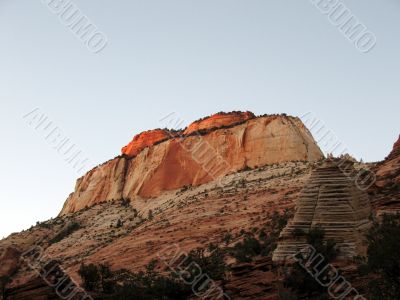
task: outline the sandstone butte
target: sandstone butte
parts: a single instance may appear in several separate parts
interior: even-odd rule
[[[273,257],[273,261],[289,261],[301,249],[305,249],[309,246],[305,235],[293,236],[295,230],[306,233],[312,228],[319,227],[323,228],[326,234],[326,238],[334,241],[339,250],[339,259],[351,259],[365,250],[363,244],[364,240],[363,236],[367,233],[371,223],[369,219],[371,212],[370,202],[367,193],[358,187],[355,182],[349,177],[347,172],[356,173],[352,161],[339,158],[327,158],[323,164],[314,170],[301,192],[296,206],[296,211],[294,217],[281,232],[277,248],[274,252]]]
[[[67,199],[62,210],[61,215],[75,212],[102,202],[120,199],[129,199],[152,198],[160,196],[165,191],[174,190],[187,186],[198,186],[202,184],[221,179],[228,174],[248,168],[253,168],[271,164],[293,161],[301,161],[312,162],[320,160],[324,156],[316,144],[311,134],[299,118],[285,115],[268,115],[256,117],[250,112],[233,112],[231,113],[219,113],[192,123],[183,131],[153,130],[136,135],[130,143],[122,149],[122,155],[115,158],[91,170],[77,181],[75,190]]]

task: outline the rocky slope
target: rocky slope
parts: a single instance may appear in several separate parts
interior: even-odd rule
[[[74,213],[63,215],[0,241],[0,250],[13,246],[24,252],[38,242],[43,249],[46,260],[56,260],[62,262],[62,266],[75,282],[81,281],[77,271],[81,263],[109,264],[113,270],[124,268],[134,271],[142,270],[151,260],[159,258],[157,253],[174,244],[184,251],[189,251],[197,247],[202,247],[210,242],[221,244],[227,234],[232,235],[231,246],[239,241],[243,230],[249,231],[255,228],[260,228],[270,221],[274,211],[282,211],[286,209],[293,209],[295,200],[317,163],[299,162],[286,162],[247,170],[226,176],[223,187],[216,182],[211,182],[195,187],[186,187],[172,191],[168,191],[156,198],[135,201],[128,205],[119,200],[101,203]],[[234,299],[268,299],[259,295],[268,290],[268,295],[273,296],[276,292],[271,282],[264,282],[273,277],[270,264],[257,263],[244,266],[233,267],[232,280],[228,282],[227,287]],[[29,267],[21,263],[8,288],[9,299],[26,299],[27,291],[33,297],[42,293],[43,283]],[[53,239],[73,223],[79,223],[81,227],[55,244]],[[122,221],[122,226],[117,226],[118,220]],[[156,268],[160,269],[164,266],[159,263]],[[152,218],[149,218],[149,211],[152,211]]]
[[[212,122],[207,119],[197,121],[194,132],[187,134],[173,131],[177,136],[170,135],[164,140],[163,134],[150,138],[152,131],[141,135],[125,148],[126,153],[92,170],[78,180],[76,190],[68,199],[61,214],[57,217],[0,241],[0,276],[10,277],[11,281],[7,282],[4,295],[7,300],[33,300],[58,299],[53,290],[20,257],[19,253],[24,253],[36,244],[43,248],[43,262],[56,262],[69,281],[78,284],[82,283],[77,271],[82,263],[107,264],[113,270],[126,269],[136,272],[144,269],[149,262],[158,258],[158,253],[172,244],[187,252],[198,247],[204,247],[210,242],[230,247],[243,240],[244,232],[256,232],[271,223],[274,218],[273,212],[293,211],[301,191],[312,174],[322,163],[319,159],[322,155],[308,131],[297,118],[280,115],[245,119],[213,118],[225,121]],[[230,271],[224,286],[231,299],[247,300],[278,299],[277,275],[270,256],[257,258],[250,263],[238,263],[231,257],[226,258]],[[217,174],[216,178],[205,176],[203,167],[197,165],[201,160],[196,161],[191,151],[198,142],[207,141],[229,164],[229,169]],[[388,179],[383,186],[385,199],[393,198],[394,188],[386,189],[399,168],[397,151],[377,166],[378,180],[369,194],[381,195],[380,182]],[[368,168],[375,165],[355,163],[354,167],[358,170]],[[165,272],[165,265],[158,261],[155,270]],[[346,277],[351,283],[358,278],[349,276],[355,272],[350,270]],[[382,200],[380,208],[388,201]],[[345,270],[348,264],[340,269]]]
[[[132,201],[157,197],[167,191],[178,189],[187,186],[198,186],[205,183],[221,179],[226,175],[247,168],[252,168],[269,164],[290,161],[305,161],[312,162],[321,159],[323,155],[309,132],[298,118],[282,115],[263,116],[256,118],[250,113],[235,113],[229,114],[218,114],[192,123],[187,129],[180,133],[169,134],[167,130],[158,130],[146,132],[136,136],[130,144],[122,149],[124,155],[116,158],[92,170],[77,181],[75,190],[67,200],[60,214],[72,213],[101,202],[125,198]]]

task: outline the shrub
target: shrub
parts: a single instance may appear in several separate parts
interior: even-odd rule
[[[153,215],[153,211],[150,209],[148,212],[148,219],[151,220],[152,220],[154,216]]]
[[[289,210],[286,210],[281,214],[275,211],[270,217],[271,219],[261,229],[253,228],[252,232],[246,232],[241,230],[240,234],[244,236],[243,241],[236,243],[234,247],[230,249],[230,252],[235,259],[240,262],[251,262],[254,256],[268,256],[275,250],[280,233],[287,223],[292,214]]]
[[[98,266],[91,264],[88,265],[82,264],[79,269],[78,273],[82,279],[84,288],[89,291],[93,291],[99,287],[101,276]]]
[[[395,215],[384,215],[381,223],[375,221],[367,235],[368,250],[367,251],[367,259],[365,263],[359,267],[360,275],[366,275],[368,274],[375,279],[370,281],[369,288],[370,299],[400,299],[400,238],[400,215],[399,213]]]
[[[122,223],[121,219],[118,219],[116,226],[116,228],[119,228],[123,226],[123,221]]]
[[[76,222],[72,222],[69,224],[64,228],[49,241],[50,244],[58,243],[59,242],[65,238],[81,228],[80,224]]]
[[[203,248],[198,248],[189,252],[188,259],[186,259],[185,264],[186,266],[191,263],[194,262],[198,264],[204,274],[206,274],[214,280],[221,280],[225,279],[225,273],[227,269],[224,259],[225,252],[220,248],[217,245],[211,244],[208,247],[208,252],[210,252],[210,255],[206,255],[207,251]]]
[[[285,278],[285,286],[292,289],[297,295],[306,295],[308,300],[313,295],[317,295],[318,299],[329,299],[326,288],[322,286],[299,264],[294,264],[293,268]],[[324,263],[320,263],[320,259],[313,260],[309,267],[315,270],[322,271],[323,268],[337,256],[337,251],[334,242],[330,240],[324,241],[325,233],[323,229],[316,227],[318,228],[312,228],[306,235],[307,241],[309,245],[313,246],[316,251],[317,255],[322,255],[324,259]]]
[[[0,299],[3,299],[5,292],[5,287],[7,284],[7,283],[11,281],[11,278],[8,276],[3,276],[1,277],[0,278]]]
[[[87,265],[82,264],[78,273],[82,278],[84,288],[89,291],[95,291],[97,295],[96,299],[114,299],[118,300],[133,299],[151,300],[155,299],[172,300],[186,300],[192,293],[190,287],[184,284],[177,279],[171,276],[163,276],[154,271],[156,262],[152,261],[146,268],[146,272],[133,273],[126,270],[111,271],[107,266],[103,265],[98,266],[93,264]]]

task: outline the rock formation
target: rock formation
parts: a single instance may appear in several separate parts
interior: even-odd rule
[[[158,129],[147,131],[136,135],[130,143],[121,149],[122,154],[124,154],[130,157],[134,157],[146,148],[152,146],[157,143],[170,138],[171,133],[166,130]]]
[[[0,278],[4,277],[8,277],[12,275],[16,272],[19,266],[20,257],[20,253],[16,248],[12,247],[7,247],[7,248],[3,250],[0,254]]]
[[[226,126],[230,126],[255,118],[254,114],[250,112],[235,112],[231,113],[218,113],[206,118],[196,121],[191,124],[184,130],[183,134],[188,135],[201,130],[207,130],[219,128]]]
[[[373,200],[373,205],[378,211],[378,213],[393,212],[400,211],[400,135],[398,141],[394,144],[393,149],[389,155],[383,161],[378,163],[374,169],[376,180],[374,185],[369,190],[370,195]]]
[[[237,113],[230,114],[219,114],[193,123],[179,136],[170,135],[166,130],[150,131],[136,136],[130,144],[122,149],[124,156],[118,157],[90,171],[77,181],[75,192],[70,195],[65,204],[61,214],[71,213],[100,202],[123,198],[132,200],[157,197],[166,191],[179,189],[185,186],[197,186],[212,181],[221,179],[226,175],[246,168],[290,161],[306,161],[311,162],[320,160],[323,155],[310,133],[298,118],[282,115],[274,115],[255,118],[252,113]]]
[[[318,224],[326,228],[328,237],[334,238],[342,249],[342,257],[349,257],[360,250],[360,233],[367,225],[368,205],[364,193],[356,189],[353,183],[339,170],[335,160],[318,161],[323,156],[298,118],[282,116],[266,116],[205,127],[199,125],[199,129],[186,135],[181,131],[170,131],[177,135],[146,144],[145,139],[131,147],[133,151],[109,161],[89,172],[77,182],[77,189],[69,198],[60,216],[0,240],[0,258],[10,246],[22,253],[39,243],[47,260],[56,260],[71,283],[82,284],[78,272],[82,263],[106,264],[114,271],[124,269],[134,272],[144,271],[149,262],[159,258],[157,254],[168,246],[175,245],[187,253],[198,247],[204,248],[211,243],[232,249],[254,230],[264,232],[268,237],[275,214],[293,210],[297,199],[298,209],[295,217],[282,234],[275,257],[281,258],[305,240],[293,240],[291,227],[307,229]],[[227,292],[231,299],[254,300],[278,299],[279,278],[270,253],[266,256],[257,256],[250,262],[240,263],[227,252],[226,261],[231,271],[226,281],[218,282]],[[18,255],[5,255],[0,261],[6,268],[4,273],[14,273],[5,290],[6,299],[58,299],[53,290],[25,264],[18,265]],[[193,152],[205,143],[216,149],[218,155],[232,165],[224,177],[213,178],[203,176],[202,161]],[[391,186],[392,174],[400,167],[392,162],[396,155],[389,155],[388,159],[376,166],[380,169],[378,183],[388,176],[383,188]],[[339,261],[345,278],[360,292],[355,266],[347,261]],[[355,169],[368,168],[375,165],[355,162]],[[386,204],[395,190],[390,189],[387,194],[383,193]],[[165,265],[160,262],[155,266],[158,271],[165,271]],[[73,232],[66,231],[72,224],[79,224]],[[372,191],[380,195],[381,189],[377,184]],[[109,201],[123,198],[133,200],[128,204],[124,201]],[[390,166],[391,172],[383,171],[385,166]],[[61,240],[54,238],[66,233]],[[344,165],[352,169],[351,163]],[[204,119],[197,122],[208,122]],[[17,258],[9,260],[5,257]]]
[[[300,236],[295,236],[295,231],[306,233],[312,228],[319,227],[325,230],[325,238],[334,240],[340,251],[338,257],[351,259],[362,252],[362,245],[363,237],[370,224],[369,218],[371,211],[368,195],[356,186],[356,185],[348,175],[351,171],[353,162],[345,161],[340,159],[328,158],[322,165],[313,172],[309,181],[302,191],[297,203],[296,213],[292,221],[291,220],[281,233],[278,246],[274,253],[273,258],[274,261],[280,261],[291,260],[298,251],[307,246],[306,238],[304,234]]]

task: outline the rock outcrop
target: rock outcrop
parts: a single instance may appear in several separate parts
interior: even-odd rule
[[[121,149],[121,152],[129,157],[134,157],[140,153],[143,150],[148,147],[152,146],[157,143],[165,140],[170,138],[171,134],[169,131],[161,129],[157,129],[143,132],[135,136],[132,141]]]
[[[296,213],[294,217],[282,231],[279,239],[278,246],[274,253],[273,258],[274,261],[284,261],[293,259],[293,255],[307,246],[305,234],[312,228],[319,227],[324,229],[326,238],[335,241],[340,251],[339,256],[343,259],[351,259],[355,256],[362,253],[362,246],[363,238],[370,225],[369,217],[371,212],[370,202],[366,193],[359,188],[347,175],[352,168],[353,162],[338,159],[328,158],[322,165],[313,172],[309,181],[302,191],[297,203]],[[295,234],[296,231],[304,234]]]
[[[20,253],[16,248],[12,247],[7,247],[7,248],[3,250],[0,254],[0,278],[5,277],[9,277],[18,270],[20,259]]]
[[[378,211],[378,213],[393,212],[400,211],[400,135],[399,138],[393,147],[393,149],[389,155],[383,161],[378,163],[374,169],[376,180],[374,185],[369,190],[370,195],[373,200],[373,205]]]
[[[77,181],[75,192],[70,195],[65,204],[61,214],[71,213],[100,202],[123,198],[131,200],[156,197],[169,190],[174,190],[187,186],[196,186],[223,178],[226,175],[246,168],[290,161],[306,161],[311,162],[320,160],[324,156],[310,134],[299,118],[282,115],[274,115],[255,118],[253,114],[248,113],[220,114],[196,122],[191,125],[180,136],[173,136],[165,130],[152,131],[138,135],[127,147],[123,148],[124,155],[116,158],[92,170]]]
[[[255,115],[251,112],[234,112],[230,113],[218,113],[206,118],[196,121],[191,124],[184,130],[183,135],[187,135],[203,130],[207,130],[219,128],[226,126],[231,126],[255,118]]]

